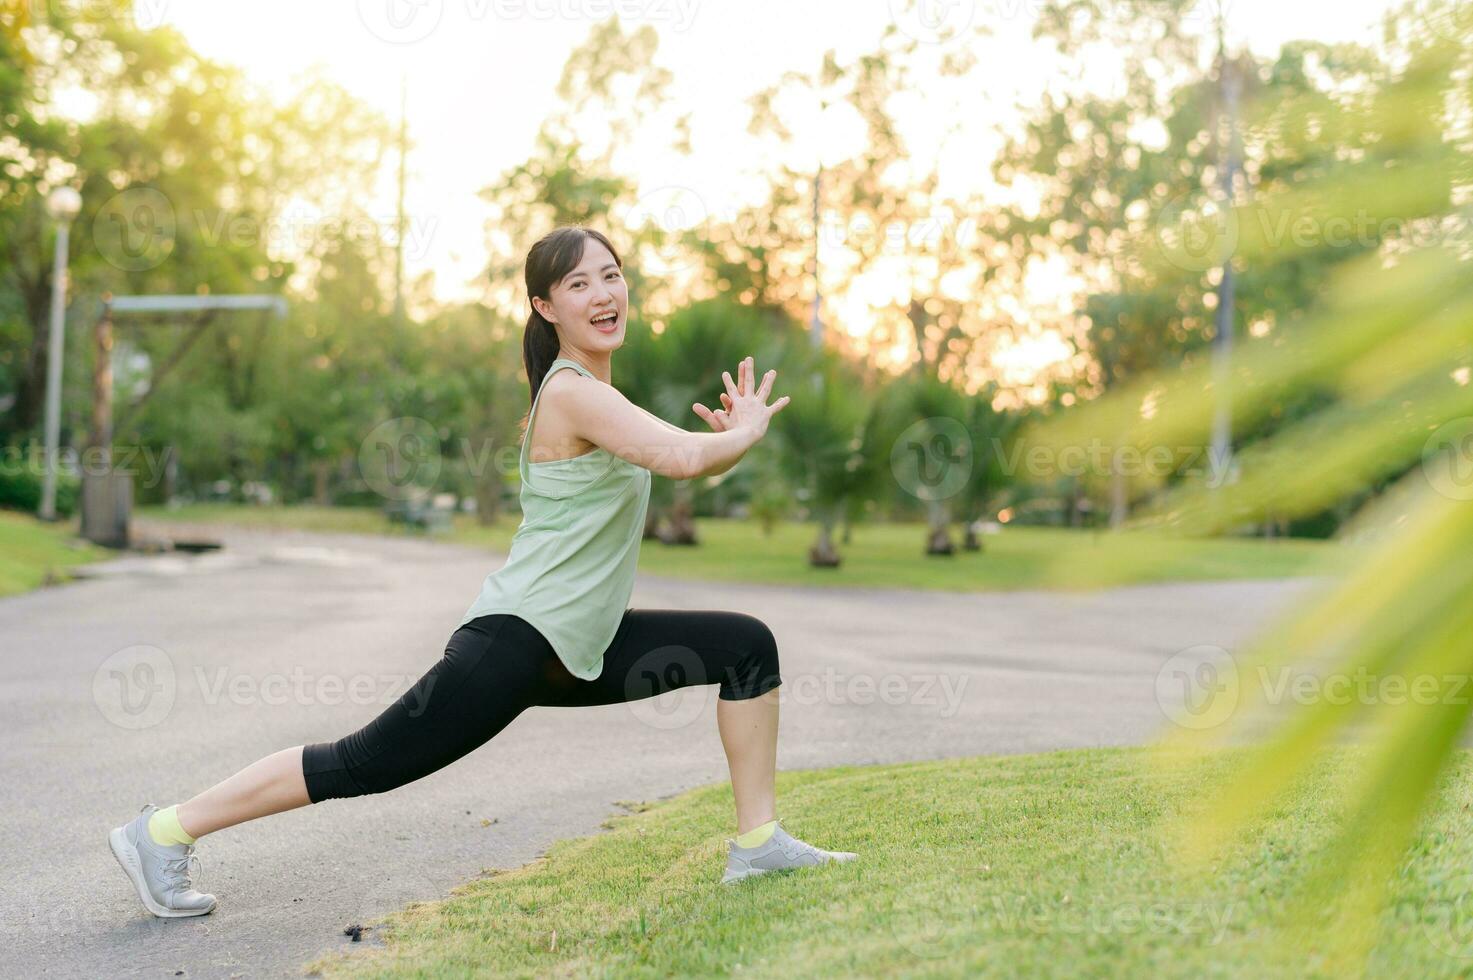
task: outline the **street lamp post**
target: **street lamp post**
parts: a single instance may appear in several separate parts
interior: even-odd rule
[[[79,193],[71,187],[61,186],[52,191],[46,202],[47,211],[57,226],[50,312],[47,383],[44,428],[46,457],[39,517],[43,520],[55,521],[56,472],[59,438],[65,307],[67,288],[67,267],[70,225],[80,211],[82,201]]]

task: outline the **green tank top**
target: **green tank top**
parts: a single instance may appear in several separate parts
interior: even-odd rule
[[[573,360],[558,358],[552,362],[534,400],[520,454],[522,521],[511,542],[507,563],[486,577],[480,592],[459,625],[492,613],[513,613],[535,627],[548,641],[570,673],[582,679],[597,679],[603,668],[603,652],[609,647],[629,606],[650,493],[651,472],[600,448],[573,458],[536,463],[527,460],[539,399],[553,373],[568,366],[591,378],[593,374]]]

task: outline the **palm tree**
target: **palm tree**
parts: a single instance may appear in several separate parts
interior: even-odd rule
[[[998,387],[990,382],[968,399],[963,420],[972,441],[972,464],[962,487],[955,498],[964,526],[963,550],[980,552],[982,545],[976,531],[976,523],[985,517],[996,495],[1009,481],[1004,462],[1007,458],[1008,443],[1015,437],[1023,415],[995,409],[993,403]]]
[[[660,368],[659,380],[650,393],[652,412],[687,428],[693,418],[702,428],[691,407],[697,402],[719,409],[723,370],[735,380],[740,360],[753,355],[759,375],[771,367],[779,369],[779,387],[790,382],[781,364],[784,334],[793,328],[775,315],[719,297],[695,303],[674,313],[656,343]],[[696,545],[698,541],[694,520],[697,481],[674,481],[666,544]]]
[[[814,567],[838,567],[841,559],[833,540],[833,530],[841,518],[846,499],[874,482],[878,427],[877,402],[866,393],[838,355],[826,351],[819,353],[803,352],[804,341],[794,347],[787,360],[796,375],[791,386],[792,400],[770,423],[782,439],[781,460],[792,486],[802,488],[818,527],[818,535],[808,557]]]

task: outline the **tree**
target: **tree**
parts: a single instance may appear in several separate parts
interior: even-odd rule
[[[652,412],[689,429],[693,404],[700,402],[711,408],[719,408],[723,370],[735,379],[738,363],[751,354],[760,376],[769,368],[777,368],[781,377],[787,373],[782,353],[792,336],[800,332],[797,326],[773,315],[720,298],[697,302],[674,313],[656,343],[661,373],[649,393]],[[693,521],[697,480],[674,482],[666,544],[697,544],[697,537]]]
[[[1215,64],[1208,59],[1211,26],[1184,16],[1194,4],[1170,0],[1127,6],[1100,0],[1072,0],[1046,5],[1036,32],[1074,62],[1107,45],[1121,65],[1121,95],[1099,95],[1077,86],[1060,85],[998,157],[994,175],[1019,197],[999,213],[995,234],[1031,261],[1062,259],[1078,284],[1080,301],[1057,321],[1056,328],[1090,355],[1089,394],[1110,390],[1162,365],[1192,364],[1205,356],[1214,335],[1215,288],[1222,260],[1231,261],[1237,275],[1235,332],[1248,337],[1266,335],[1313,304],[1332,269],[1380,245],[1376,231],[1346,246],[1320,242],[1270,265],[1252,265],[1231,248],[1233,238],[1251,231],[1224,224],[1233,202],[1322,177],[1342,153],[1376,153],[1369,134],[1345,125],[1364,89],[1382,69],[1373,53],[1356,45],[1288,44],[1275,59],[1262,61],[1244,53]],[[1217,78],[1225,70],[1246,79],[1244,97],[1261,108],[1242,125],[1243,167],[1230,202],[1217,190],[1225,130]],[[1109,474],[1093,475],[1084,484],[1117,498],[1116,519],[1123,516],[1125,499],[1153,485],[1129,480],[1114,466]],[[1259,434],[1238,428],[1235,440],[1248,443]],[[1154,260],[1145,259],[1138,244],[1152,240]],[[1305,136],[1333,131],[1335,141]]]
[[[874,392],[865,391],[840,357],[828,351],[790,354],[786,361],[794,365],[791,401],[769,424],[781,436],[780,457],[790,485],[805,502],[817,525],[817,538],[809,554],[809,563],[817,567],[838,567],[841,559],[832,537],[848,499],[874,481],[881,454],[878,444],[879,427]]]

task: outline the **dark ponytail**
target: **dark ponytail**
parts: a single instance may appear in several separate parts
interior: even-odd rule
[[[593,238],[607,248],[621,269],[622,261],[610,241],[601,232],[579,226],[560,226],[537,241],[530,250],[525,261],[524,278],[529,304],[534,296],[549,302],[551,288],[581,263],[587,239]],[[533,403],[550,366],[558,356],[560,345],[555,326],[544,318],[533,305],[524,330],[523,347],[524,368],[529,382],[529,408],[519,424],[524,437]]]

